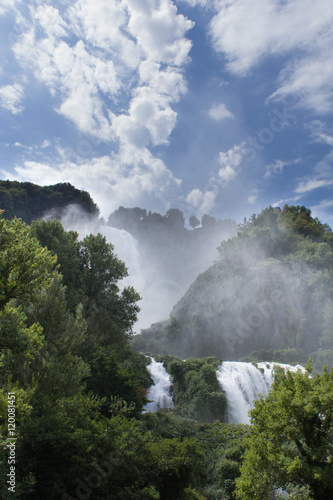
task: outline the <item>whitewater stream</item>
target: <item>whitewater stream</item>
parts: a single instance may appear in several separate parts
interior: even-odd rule
[[[248,413],[253,407],[253,402],[257,399],[259,394],[266,396],[269,391],[274,378],[274,366],[293,372],[300,370],[304,373],[304,367],[300,365],[293,366],[286,364],[262,362],[257,364],[258,368],[251,363],[226,361],[219,366],[216,373],[220,388],[220,390],[225,392],[228,400],[228,422],[233,423],[250,424],[250,419]],[[151,402],[144,406],[144,411],[155,412],[162,408],[172,408],[174,405],[172,397],[172,381],[171,377],[167,372],[162,362],[158,362],[152,357],[151,362],[147,368],[154,382],[150,388],[147,395],[147,399]]]
[[[147,395],[147,399],[152,401],[144,406],[144,411],[152,412],[156,412],[161,408],[172,408],[174,405],[171,392],[172,384],[170,375],[167,372],[162,362],[157,362],[154,358],[150,358],[152,359],[151,363],[147,367],[147,368],[155,384],[150,387]]]
[[[253,401],[258,398],[258,394],[266,396],[273,381],[273,366],[276,365],[287,371],[295,372],[299,369],[304,371],[304,367],[300,365],[293,366],[286,364],[261,362],[257,364],[258,368],[250,363],[228,361],[230,362],[224,362],[219,367],[217,371],[217,376],[220,387],[226,394],[228,401],[228,422],[235,423],[250,424],[250,419],[248,415],[248,411],[253,408]],[[263,373],[259,369],[263,369]]]

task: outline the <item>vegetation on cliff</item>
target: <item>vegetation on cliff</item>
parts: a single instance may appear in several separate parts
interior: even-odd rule
[[[173,308],[169,321],[155,324],[134,339],[134,347],[142,351],[146,350],[155,354],[173,354],[182,357],[216,355],[225,360],[239,359],[255,351],[270,352],[273,360],[277,351],[284,350],[287,358],[289,350],[298,351],[298,358],[293,361],[304,362],[311,353],[322,351],[321,356],[315,358],[332,363],[331,350],[333,346],[333,233],[328,226],[311,217],[310,211],[304,207],[286,205],[280,213],[270,207],[242,224],[236,237],[223,242],[219,248],[219,259],[195,280],[184,296]]]

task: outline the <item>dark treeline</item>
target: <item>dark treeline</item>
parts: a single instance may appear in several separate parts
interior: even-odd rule
[[[69,183],[61,183],[54,185],[43,187],[29,182],[7,181],[0,180],[0,206],[4,213],[4,217],[8,219],[12,219],[16,216],[21,218],[24,222],[30,224],[32,220],[40,219],[48,213],[52,213],[52,217],[60,219],[65,208],[69,205],[74,204],[80,206],[85,213],[97,218],[99,214],[99,209],[87,192],[76,189]]]

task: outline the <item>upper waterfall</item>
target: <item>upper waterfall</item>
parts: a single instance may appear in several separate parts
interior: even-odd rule
[[[170,375],[167,372],[162,362],[157,362],[154,358],[150,358],[152,359],[151,363],[147,367],[147,368],[155,384],[150,387],[147,395],[147,399],[152,401],[144,406],[144,411],[156,412],[161,408],[172,408],[174,405],[172,397],[171,390],[172,384]]]
[[[261,362],[257,364],[258,368],[251,363],[226,361],[221,364],[217,371],[217,376],[221,390],[225,391],[228,401],[228,421],[234,423],[239,423],[248,424],[250,421],[248,411],[253,408],[253,400],[257,399],[259,394],[266,396],[273,381],[274,373],[274,365],[278,366],[285,370],[295,372],[299,369],[304,371],[304,367],[300,365],[293,366],[286,364]]]

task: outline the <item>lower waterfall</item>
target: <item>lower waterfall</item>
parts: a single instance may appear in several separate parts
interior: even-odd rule
[[[174,405],[171,392],[172,384],[170,375],[167,372],[162,362],[157,362],[153,357],[151,363],[147,367],[148,370],[155,384],[150,387],[147,395],[147,399],[151,401],[144,406],[143,410],[149,412],[157,412],[161,408],[172,408]]]
[[[300,365],[293,366],[286,364],[261,362],[257,363],[258,369],[250,363],[226,361],[221,364],[217,371],[217,377],[220,387],[226,394],[228,401],[228,422],[235,423],[250,424],[250,419],[248,415],[248,411],[253,408],[253,400],[257,399],[258,394],[267,395],[273,380],[273,369],[275,365],[285,370],[295,372],[299,369],[304,371],[304,367]]]

